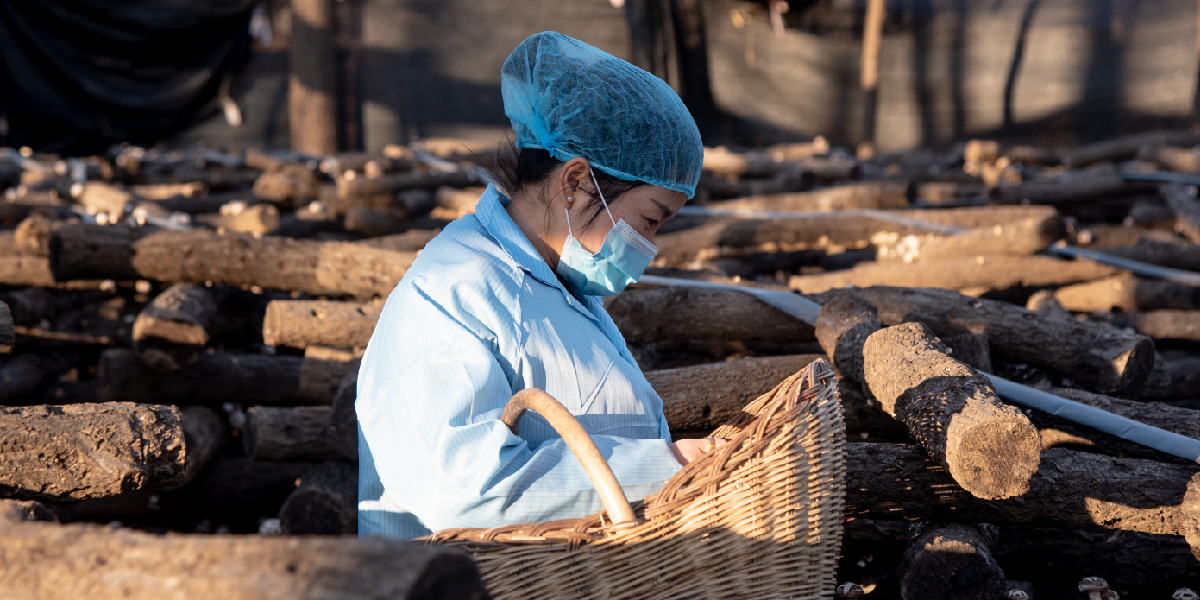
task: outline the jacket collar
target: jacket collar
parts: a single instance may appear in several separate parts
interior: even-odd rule
[[[508,255],[515,265],[546,285],[560,290],[570,304],[592,319],[598,318],[593,311],[602,304],[598,298],[585,297],[587,304],[598,306],[585,306],[570,292],[545,261],[524,233],[511,218],[506,209],[512,200],[503,195],[493,184],[489,184],[476,205],[475,215],[488,235],[495,239],[503,251]]]

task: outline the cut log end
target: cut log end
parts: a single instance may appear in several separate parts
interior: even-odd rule
[[[977,497],[995,500],[1019,496],[1028,491],[1031,479],[1038,469],[1040,461],[1041,441],[1038,430],[1013,407],[996,407],[989,403],[970,399],[963,411],[952,418],[947,437],[946,459],[951,474],[962,487]]]

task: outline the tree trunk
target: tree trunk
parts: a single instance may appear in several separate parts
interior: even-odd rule
[[[289,106],[289,128],[292,150],[302,153],[319,155],[334,153],[337,149],[335,49],[332,0],[292,0],[288,102]]]
[[[1169,130],[1142,133],[1119,137],[1078,147],[1068,153],[1064,162],[1068,168],[1074,169],[1098,162],[1115,161],[1133,158],[1144,148],[1156,146],[1170,146],[1189,147],[1200,144],[1200,133],[1183,130]]]
[[[277,462],[313,462],[338,457],[338,452],[327,442],[327,434],[332,408],[323,406],[285,407],[253,406],[246,411],[247,420],[242,435],[246,455],[253,460]]]
[[[435,598],[489,599],[478,571],[471,559],[457,551],[380,538],[318,538],[220,535],[152,534],[103,526],[17,523],[8,525],[0,542],[0,586],[16,597],[48,600],[86,598],[124,598],[130,600],[170,600],[192,598],[222,598],[228,600],[316,599]]]
[[[822,296],[823,302],[842,294],[851,293],[875,305],[884,326],[919,320],[937,335],[954,335],[966,331],[986,333],[993,359],[1016,364],[1026,364],[1045,369],[1074,381],[1081,386],[1101,393],[1116,394],[1136,391],[1146,381],[1154,362],[1154,344],[1144,336],[1126,333],[1102,324],[1044,317],[1020,307],[1001,302],[968,297],[949,290],[875,287],[828,293]]]
[[[1036,287],[1067,284],[1098,279],[1116,274],[1117,269],[1086,261],[1070,261],[1044,256],[967,256],[915,262],[908,264],[884,263],[865,263],[846,270],[810,275],[794,275],[789,280],[789,286],[806,294],[813,294],[850,286],[866,287],[872,286],[935,287],[957,289],[974,288],[992,290],[1016,287]]]
[[[907,183],[887,182],[864,182],[834,186],[811,191],[746,197],[712,204],[709,207],[725,209],[783,211],[831,211],[851,209],[891,209],[908,207],[913,196],[913,186]]]
[[[114,348],[102,353],[99,363],[100,397],[102,401],[126,401],[156,403],[220,405],[226,401],[248,405],[328,405],[338,385],[348,368],[346,363],[289,356],[267,356],[229,353],[205,354],[188,366],[167,375],[144,366],[133,351]]]
[[[175,284],[160,294],[138,314],[133,326],[133,342],[135,351],[146,364],[162,371],[173,371],[195,362],[208,344],[212,342],[223,294],[222,290],[195,284]]]
[[[294,535],[341,535],[357,533],[358,474],[357,465],[348,463],[330,463],[319,467],[301,476],[301,483],[283,504],[279,516],[282,533]]]
[[[606,308],[628,343],[647,343],[675,340],[758,340],[776,342],[803,342],[815,340],[812,326],[780,311],[743,292],[732,290],[679,287],[663,288],[646,288],[636,287],[605,299]]]
[[[364,304],[352,302],[313,300],[276,300],[268,304],[263,325],[263,341],[271,345],[303,348],[314,345],[354,348],[365,347],[373,332],[383,306],[382,302]]]
[[[893,244],[884,245],[879,247],[879,261],[910,261],[982,256],[988,257],[1008,255],[1017,256],[1027,256],[1043,250],[1049,245],[1060,238],[1061,222],[1055,215],[1043,218],[1025,219],[967,231],[955,235],[928,238],[906,237]]]
[[[113,495],[132,490],[177,485],[186,481],[189,449],[186,444],[181,415],[177,407],[136,405],[129,402],[59,406],[38,406],[0,409],[0,495],[18,498],[72,500]]]
[[[1018,497],[995,501],[975,498],[955,484],[944,468],[928,459],[919,447],[907,445],[848,443],[846,516],[897,520],[920,520],[944,522],[980,522],[1083,529],[1116,529],[1158,534],[1184,535],[1195,526],[1193,500],[1184,501],[1197,468],[1136,459],[1123,459],[1056,448],[1043,452],[1040,468],[1030,481],[1030,490]]]
[[[1125,312],[1153,311],[1164,309],[1188,310],[1200,307],[1200,289],[1174,282],[1137,278],[1127,273],[1114,277],[1062,287],[1053,292],[1053,296],[1064,309],[1076,312],[1107,312],[1119,309]]]
[[[6,303],[0,301],[0,354],[6,354],[11,352],[16,340],[13,317],[9,307]]]
[[[1198,201],[1193,187],[1178,183],[1172,183],[1161,186],[1160,193],[1167,204],[1175,214],[1176,228],[1193,243],[1200,244],[1200,201]]]
[[[80,225],[61,226],[50,239],[50,262],[55,278],[63,281],[83,278],[124,280],[143,279],[168,282],[219,283],[247,287],[252,286],[317,294],[344,294],[369,297],[389,294],[416,255],[375,249],[352,243],[307,241],[284,238],[256,238],[243,234],[222,235],[207,231],[163,231],[147,233],[121,226]]]
[[[357,417],[355,407],[360,361],[353,361],[350,365],[350,369],[343,378],[335,394],[326,435],[326,442],[340,454],[341,458],[354,461],[358,459],[358,438]]]
[[[903,574],[900,581],[901,597],[905,600],[996,600],[1003,597],[1007,589],[1007,578],[992,554],[991,547],[995,543],[996,533],[987,525],[951,524],[930,524],[910,545],[903,556]]]

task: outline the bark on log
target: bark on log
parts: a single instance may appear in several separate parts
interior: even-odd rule
[[[289,356],[267,356],[227,353],[203,355],[190,365],[170,374],[165,374],[146,367],[132,350],[110,349],[102,354],[99,361],[100,399],[104,401],[128,401],[154,403],[219,405],[228,402],[250,405],[329,405],[338,385],[348,368],[345,363]]]
[[[357,417],[355,407],[359,367],[360,363],[355,360],[337,388],[334,398],[325,437],[327,442],[342,458],[353,461],[358,459],[358,438]]]
[[[229,436],[229,430],[224,416],[207,407],[192,406],[180,409],[186,451],[183,474],[180,480],[162,489],[176,489],[194,480],[199,474],[225,446]]]
[[[845,270],[813,275],[794,275],[789,280],[789,286],[804,293],[819,293],[838,288],[878,286],[935,287],[955,289],[984,289],[991,290],[1015,287],[1038,287],[1052,285],[1062,285],[1112,276],[1119,271],[1113,268],[1085,261],[1072,261],[1040,256],[973,256],[922,261],[908,264],[884,263],[864,263]]]
[[[1015,408],[1002,403],[988,380],[964,364],[949,357],[945,346],[921,323],[909,323],[883,329],[870,335],[863,346],[865,383],[887,412],[903,423],[921,446],[944,465],[962,487],[977,497],[994,499],[1018,496],[1028,489],[1030,479],[1037,470],[1041,445],[1038,433],[1025,415]]]
[[[1166,170],[1180,172],[1200,172],[1200,153],[1192,148],[1184,148],[1168,146],[1152,146],[1143,148],[1139,151],[1137,159],[1155,163]]]
[[[881,245],[878,250],[878,259],[882,262],[890,260],[909,261],[972,256],[993,256],[1006,255],[1027,256],[1041,251],[1062,237],[1061,222],[1055,215],[1051,217],[1014,221],[943,237],[932,237],[906,236],[894,244]]]
[[[358,232],[368,237],[376,237],[396,234],[412,229],[413,223],[406,211],[395,209],[384,211],[361,207],[352,207],[347,212],[344,219],[344,228],[348,231]]]
[[[193,284],[175,284],[160,294],[138,314],[133,327],[133,342],[135,350],[144,363],[156,369],[167,371],[177,370],[196,361],[206,346],[214,340],[221,303],[226,293],[223,289]]]
[[[1200,203],[1197,199],[1194,187],[1176,183],[1161,185],[1160,193],[1167,204],[1175,214],[1176,224],[1176,229],[1192,242],[1200,245]]]
[[[4,302],[0,302],[0,354],[6,354],[11,352],[16,341],[13,316],[8,305]]]
[[[986,500],[973,497],[954,483],[945,469],[928,459],[919,447],[900,444],[875,444],[851,443],[847,445],[847,491],[846,516],[896,520],[919,520],[945,522],[984,522],[1002,525],[1011,523],[1070,529],[1117,529],[1157,534],[1183,535],[1196,525],[1184,496],[1196,484],[1190,483],[1196,467],[1160,463],[1155,461],[1112,457],[1057,448],[1042,452],[1041,467],[1031,480],[1028,493],[1004,500]]]
[[[309,462],[325,460],[337,456],[337,451],[327,442],[327,433],[332,409],[326,406],[284,407],[255,406],[246,410],[246,423],[242,430],[243,443],[246,455],[253,460],[277,462]]]
[[[55,230],[50,242],[50,265],[56,279],[62,281],[77,279],[146,279],[165,282],[222,283],[236,286],[269,288],[318,294],[343,294],[367,296],[388,294],[411,264],[416,254],[374,249],[351,243],[306,241],[283,238],[257,238],[242,234],[223,235],[202,231],[163,231],[147,232],[120,226],[68,225]]]
[[[1118,394],[1135,391],[1144,383],[1153,366],[1154,346],[1148,337],[1124,332],[1102,324],[1042,317],[1023,308],[1002,302],[968,297],[949,290],[875,287],[827,293],[817,300],[822,302],[850,292],[875,306],[884,326],[913,321],[921,321],[936,334],[951,337],[966,331],[987,333],[992,359],[1017,364],[1026,364],[1042,368],[1075,381],[1081,386],[1101,393]]]
[[[785,379],[821,356],[810,354],[763,358],[748,358],[726,362],[646,372],[646,377],[663,401],[663,410],[672,431],[689,431],[712,430],[739,414],[747,404],[772,389]]]
[[[638,288],[605,298],[606,308],[629,343],[650,343],[659,341],[707,339],[716,340],[758,340],[776,342],[802,342],[815,340],[813,327],[747,294],[733,290],[676,287],[672,288]]]
[[[279,516],[282,533],[292,535],[345,535],[357,533],[358,474],[356,465],[348,463],[331,463],[319,467],[305,474],[296,490],[290,495],[281,508]]]
[[[1166,359],[1160,367],[1167,377],[1161,385],[1155,386],[1147,385],[1140,397],[1148,400],[1165,401],[1191,399],[1200,397],[1200,356],[1173,356]]]
[[[1029,416],[1042,434],[1043,449],[1058,447],[1113,456],[1146,459],[1178,464],[1192,464],[1187,460],[1161,453],[1145,447],[1039,411],[1030,411]],[[1121,399],[1072,388],[1049,388],[1050,393],[1091,406],[1143,423],[1195,439],[1200,439],[1200,410],[1154,402]]]
[[[364,246],[401,252],[418,252],[428,243],[441,232],[442,222],[436,222],[432,228],[413,229],[400,234],[369,238],[356,243]]]
[[[268,304],[263,324],[263,339],[266,344],[301,348],[318,345],[353,348],[366,346],[377,322],[383,306],[382,302],[364,304],[351,302],[308,300],[276,300]]]
[[[1135,157],[1144,148],[1158,146],[1173,146],[1188,147],[1200,144],[1200,133],[1188,131],[1166,130],[1129,135],[1077,147],[1066,155],[1064,162],[1067,167],[1073,169],[1097,162],[1116,161]]]
[[[914,188],[910,183],[886,182],[863,182],[836,186],[805,192],[752,196],[716,203],[709,206],[716,208],[748,210],[799,211],[831,211],[847,209],[890,209],[908,207],[914,194]]]
[[[35,250],[27,248],[17,242],[15,232],[0,232],[0,282],[12,286],[26,286],[55,287],[56,282],[51,272],[48,258]]]
[[[269,204],[259,204],[251,206],[226,209],[219,214],[197,215],[193,220],[217,230],[261,235],[275,232],[281,228],[281,218],[279,209]]]
[[[0,408],[0,495],[18,498],[73,500],[106,496],[148,487],[166,487],[183,482],[186,476],[187,449],[181,415],[177,407],[137,405],[130,403]]]
[[[1169,598],[1172,591],[1185,582],[1200,579],[1200,562],[1194,557],[1185,540],[1173,535],[1158,535],[1136,532],[1084,531],[1048,528],[1006,527],[996,544],[992,547],[994,556],[1003,564],[1007,575],[1015,579],[1052,578],[1061,582],[1076,581],[1101,572],[1109,582],[1118,583],[1121,590],[1128,586],[1159,588],[1155,590],[1139,590],[1138,597],[1149,598],[1156,597]]]
[[[393,598],[485,599],[489,597],[474,563],[464,553],[382,538],[314,538],[222,535],[152,534],[92,525],[14,523],[7,527],[0,548],[0,586],[16,597],[44,600],[119,597],[131,600],[170,600],[201,597],[248,600],[343,598],[350,600]]]
[[[1100,171],[1078,172],[1068,173],[1051,180],[1029,181],[1013,185],[1000,185],[993,189],[991,196],[994,200],[1004,203],[1067,204],[1075,204],[1094,200],[1098,198],[1131,194],[1148,189],[1147,186],[1126,181],[1116,171]]]
[[[214,459],[190,484],[174,490],[139,490],[114,496],[60,504],[55,507],[62,521],[124,522],[141,526],[168,527],[174,529],[190,530],[208,520],[208,528],[223,525],[236,532],[258,532],[260,518],[276,518],[283,503],[296,486],[296,480],[318,465],[307,463],[276,463],[256,461],[240,457]]]
[[[1170,241],[1147,239],[1143,239],[1132,246],[1124,248],[1106,248],[1105,252],[1113,255],[1151,264],[1195,271],[1200,271],[1200,244],[1195,244],[1179,241]]]
[[[731,179],[702,173],[698,188],[706,191],[712,198],[733,198],[769,194],[791,193],[811,189],[817,182],[817,174],[791,164],[791,168],[781,169],[768,178],[747,178]]]
[[[59,520],[56,512],[51,506],[35,501],[26,501],[3,499],[0,503],[0,524],[4,524],[16,522],[55,522]]]
[[[285,165],[278,169],[265,172],[255,181],[253,189],[254,195],[258,198],[265,201],[279,203],[290,206],[298,206],[311,200],[317,199],[320,183],[315,173],[310,169],[302,165]],[[302,140],[301,143],[313,143],[314,140]]]
[[[336,182],[337,193],[332,205],[338,214],[344,214],[352,207],[358,206],[384,211],[397,202],[397,194],[406,190],[421,188],[437,188],[443,186],[461,188],[478,186],[484,183],[474,171],[462,170],[447,173],[417,172],[387,174],[372,178],[368,177],[337,177]]]
[[[1126,273],[1114,277],[1062,287],[1054,292],[1054,297],[1064,309],[1076,312],[1105,312],[1119,310],[1127,312],[1150,311],[1165,309],[1190,309],[1200,307],[1200,289],[1173,282],[1139,278]]]
[[[903,574],[900,581],[901,597],[905,600],[995,600],[1002,597],[1007,589],[1007,578],[991,551],[998,533],[991,527],[966,524],[931,525],[910,544],[903,557]]]
[[[78,357],[55,354],[40,355],[24,353],[0,361],[0,405],[27,404],[30,397],[44,381],[61,374],[78,361]]]
[[[292,149],[297,152],[319,155],[337,152],[337,118],[335,37],[332,0],[295,0],[292,6],[292,13],[289,49],[289,86],[288,90],[289,128]]]
[[[751,219],[721,222],[702,223],[692,228],[661,233],[656,240],[661,250],[655,264],[669,266],[684,264],[712,254],[715,249],[724,248],[738,250],[762,249],[774,251],[807,247],[826,247],[830,245],[858,246],[868,244],[880,233],[891,232],[900,236],[928,234],[931,228],[887,218],[831,212],[826,215],[771,220]],[[1054,218],[1056,211],[1051,207],[997,207],[960,208],[939,210],[889,210],[887,215],[930,223],[935,225],[970,228],[993,227],[998,223],[1027,218]]]
[[[1200,342],[1200,310],[1158,310],[1147,312],[1136,312],[1123,315],[1114,315],[1113,322],[1119,326],[1128,326],[1134,328],[1137,332],[1158,340]]]

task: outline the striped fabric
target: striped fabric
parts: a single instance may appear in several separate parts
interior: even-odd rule
[[[472,214],[456,221],[430,242],[389,297],[364,355],[358,381],[356,408],[359,422],[359,534],[408,539],[450,527],[487,527],[585,516],[603,508],[580,463],[547,423],[531,411],[522,418],[519,438],[497,419],[513,393],[528,388],[542,388],[566,406],[593,437],[631,501],[657,491],[680,467],[668,448],[670,439],[660,400],[639,369],[599,298],[574,296],[562,284],[504,209],[509,200],[489,185]]]

